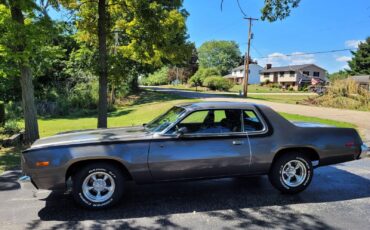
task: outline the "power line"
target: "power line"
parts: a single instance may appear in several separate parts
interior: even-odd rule
[[[275,56],[272,56],[258,57],[256,57],[260,59],[269,58],[277,58],[284,57],[297,56],[301,56],[313,54],[333,53],[335,52],[352,51],[358,49],[356,48],[348,48],[346,49],[340,49],[324,51],[306,52],[299,53],[285,54],[279,54]]]

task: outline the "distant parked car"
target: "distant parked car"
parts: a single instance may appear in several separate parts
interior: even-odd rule
[[[65,133],[38,140],[22,154],[22,167],[25,174],[29,175],[36,188],[53,190],[65,188],[67,180],[71,179],[73,195],[76,202],[83,206],[95,209],[107,207],[117,203],[123,195],[127,181],[132,180],[139,184],[155,182],[194,179],[231,177],[249,175],[260,175],[267,174],[273,186],[284,193],[297,193],[302,191],[310,184],[315,167],[359,159],[368,150],[354,128],[338,128],[314,124],[290,122],[268,107],[254,104],[223,102],[201,102],[176,106],[143,127],[129,127]]]

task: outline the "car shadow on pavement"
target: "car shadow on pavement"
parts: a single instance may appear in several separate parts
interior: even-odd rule
[[[38,212],[41,221],[59,221],[57,228],[79,228],[82,220],[93,220],[93,226],[98,229],[108,227],[138,229],[143,228],[132,218],[152,217],[159,228],[171,227],[176,228],[187,228],[178,225],[170,219],[172,214],[203,213],[210,218],[218,218],[225,222],[229,221],[233,228],[243,228],[256,226],[263,227],[280,227],[285,229],[304,228],[327,229],[332,227],[317,216],[298,212],[291,209],[290,204],[313,203],[322,203],[370,197],[370,179],[331,166],[317,169],[313,180],[308,190],[296,195],[284,195],[275,190],[269,183],[266,176],[256,177],[195,181],[191,182],[179,182],[144,185],[139,186],[134,184],[127,185],[126,193],[120,205],[113,207],[109,210],[93,211],[83,209],[76,206],[73,201],[71,196],[53,192],[46,198],[46,206]],[[28,228],[31,229],[38,221],[30,222]],[[112,224],[111,220],[116,220]]]
[[[1,175],[0,176],[0,191],[5,191],[18,189],[20,188],[20,184],[18,183],[18,179],[21,175],[21,171],[19,170],[15,170],[11,171],[8,171]]]

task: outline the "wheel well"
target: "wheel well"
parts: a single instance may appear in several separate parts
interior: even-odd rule
[[[318,161],[320,160],[320,156],[319,155],[314,149],[306,147],[301,147],[303,148],[288,148],[280,150],[276,153],[272,162],[274,163],[276,159],[277,159],[283,155],[289,152],[297,152],[305,154],[306,156],[310,158],[311,161]]]
[[[133,180],[132,176],[131,175],[125,166],[120,162],[116,160],[108,159],[94,159],[92,160],[85,160],[76,162],[69,166],[69,167],[67,170],[65,180],[67,181],[77,170],[78,169],[92,163],[97,163],[97,162],[101,163],[103,162],[111,164],[116,166],[121,170],[123,175],[124,175],[125,179],[129,180]]]

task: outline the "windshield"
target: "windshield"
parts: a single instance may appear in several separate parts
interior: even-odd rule
[[[148,130],[152,132],[160,132],[164,130],[173,123],[178,120],[178,119],[185,111],[185,109],[180,107],[173,107],[165,113],[156,118],[144,127]]]

